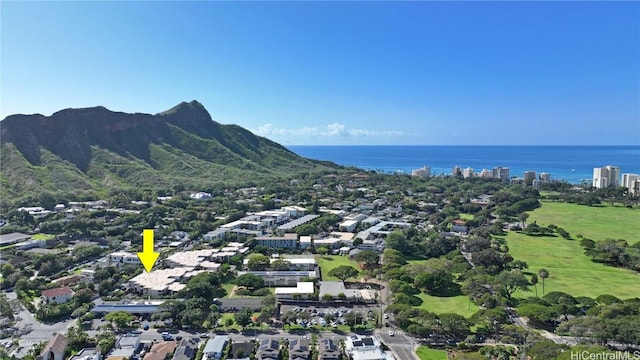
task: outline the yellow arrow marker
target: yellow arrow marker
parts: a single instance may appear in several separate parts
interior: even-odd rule
[[[138,256],[146,271],[150,273],[156,261],[159,256],[159,252],[154,252],[154,229],[143,229],[143,251],[137,253]]]

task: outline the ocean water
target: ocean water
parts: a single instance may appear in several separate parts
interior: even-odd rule
[[[576,185],[584,181],[591,182],[594,167],[610,165],[619,166],[621,173],[631,173],[640,174],[640,146],[287,146],[290,150],[304,157],[321,160],[327,160],[342,165],[385,172],[400,172],[411,173],[411,170],[426,166],[431,167],[431,175],[445,174],[450,175],[453,167],[458,166],[462,168],[471,167],[478,174],[483,168],[490,169],[500,166],[510,168],[510,176],[523,177],[524,171],[536,171],[536,176],[541,172],[550,173],[552,179],[564,180]]]

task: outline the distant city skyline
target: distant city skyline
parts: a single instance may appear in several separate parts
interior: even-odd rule
[[[284,145],[405,145],[640,145],[640,2],[167,2],[30,2],[2,1],[1,6],[0,119],[15,113],[40,113],[47,115],[62,109],[103,105],[113,111],[159,113],[183,101],[199,100],[219,123],[239,125]]]

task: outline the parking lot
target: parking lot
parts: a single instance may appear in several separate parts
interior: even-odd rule
[[[369,322],[375,324],[376,318],[379,314],[380,308],[376,306],[357,305],[353,306],[329,307],[323,307],[307,306],[303,307],[292,305],[283,305],[281,308],[281,314],[280,318],[284,323],[295,324],[305,327],[319,326],[330,328],[336,328],[341,325],[348,325],[348,318],[356,318],[356,324],[366,324]]]

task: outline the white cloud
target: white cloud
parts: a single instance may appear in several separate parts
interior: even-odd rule
[[[319,127],[285,128],[279,128],[270,123],[268,123],[258,127],[257,129],[250,129],[254,134],[265,137],[294,136],[332,137],[378,137],[382,136],[387,137],[403,137],[409,135],[406,132],[398,130],[387,130],[379,131],[375,130],[357,129],[348,128],[345,124],[334,123]]]

